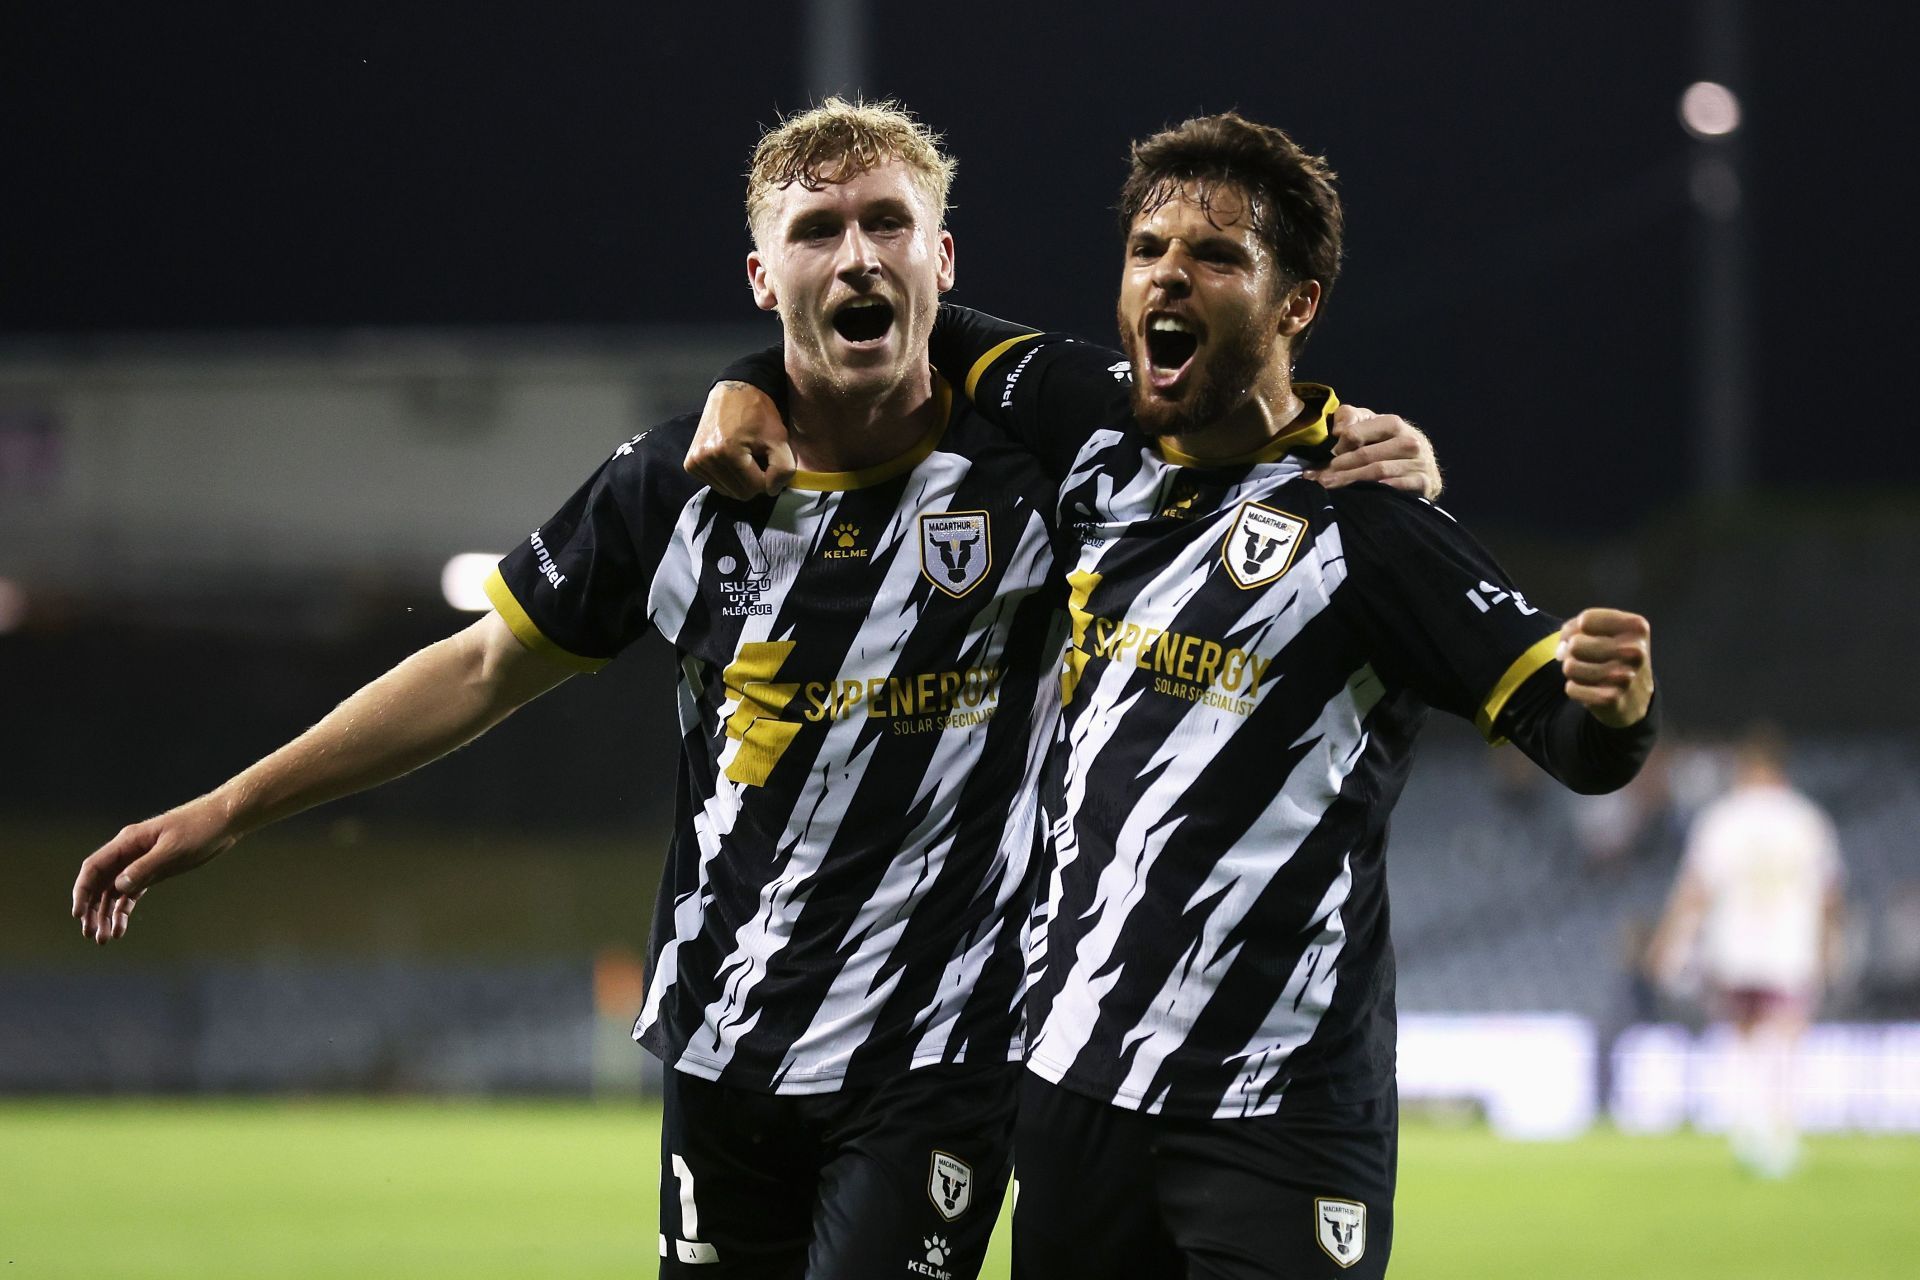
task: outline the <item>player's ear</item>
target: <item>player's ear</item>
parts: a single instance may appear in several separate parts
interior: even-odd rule
[[[1322,291],[1320,283],[1316,280],[1309,279],[1291,286],[1282,300],[1278,329],[1280,335],[1289,338],[1295,337],[1306,328],[1316,314]]]
[[[937,250],[939,255],[938,290],[943,293],[953,289],[955,282],[955,249],[953,237],[950,232],[942,228],[938,235]]]
[[[765,260],[759,250],[755,249],[748,254],[746,261],[748,282],[757,306],[764,311],[777,311],[778,304],[777,293]]]

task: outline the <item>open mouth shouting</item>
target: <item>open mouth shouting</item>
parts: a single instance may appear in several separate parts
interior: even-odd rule
[[[893,305],[878,297],[867,295],[853,298],[836,309],[831,318],[832,327],[849,345],[857,349],[870,349],[880,344],[891,329],[895,316]]]
[[[1154,391],[1164,393],[1175,392],[1187,378],[1204,335],[1200,327],[1185,317],[1165,312],[1153,312],[1148,315],[1145,335],[1146,381]]]

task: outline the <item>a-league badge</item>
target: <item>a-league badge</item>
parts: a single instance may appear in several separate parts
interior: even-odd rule
[[[1306,521],[1283,511],[1251,501],[1242,504],[1221,548],[1222,558],[1232,580],[1243,589],[1257,588],[1278,579],[1290,567],[1307,527]]]
[[[919,518],[919,546],[922,574],[938,589],[955,598],[963,597],[984,579],[992,563],[989,518],[986,511],[923,513]]]
[[[948,1221],[957,1220],[970,1206],[973,1175],[970,1166],[964,1161],[947,1153],[935,1150],[931,1155],[928,1192],[936,1210]]]
[[[1364,1256],[1366,1244],[1366,1205],[1356,1201],[1318,1197],[1315,1202],[1315,1215],[1318,1244],[1342,1268],[1351,1267]]]

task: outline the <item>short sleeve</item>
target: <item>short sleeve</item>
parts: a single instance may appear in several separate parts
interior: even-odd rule
[[[1431,705],[1470,720],[1490,742],[1502,742],[1501,712],[1522,683],[1556,658],[1561,619],[1531,604],[1488,553],[1450,515],[1430,503],[1374,484],[1361,484],[1330,494],[1362,623],[1372,643],[1376,668],[1384,678],[1411,688]]]
[[[490,602],[526,647],[576,670],[595,670],[620,652],[647,628],[648,601],[680,511],[701,489],[679,466],[694,425],[689,417],[640,435],[623,445],[555,512],[503,559],[485,584]]]

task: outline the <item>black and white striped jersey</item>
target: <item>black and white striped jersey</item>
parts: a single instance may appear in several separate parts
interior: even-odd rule
[[[1503,714],[1523,686],[1530,706],[1561,695],[1555,657],[1560,621],[1530,604],[1475,541],[1438,507],[1371,484],[1328,492],[1301,473],[1326,457],[1331,390],[1299,385],[1309,411],[1267,448],[1227,464],[1202,464],[1145,438],[1129,417],[1126,358],[1089,344],[1025,334],[962,312],[963,324],[944,314],[934,349],[945,370],[965,369],[975,403],[1035,448],[1059,482],[1058,517],[1070,589],[1063,769],[1048,834],[1046,904],[1033,930],[1028,1066],[1058,1085],[1130,1108],[1172,1115],[1225,1118],[1274,1114],[1284,1096],[1364,1099],[1390,1086],[1394,1062],[1394,974],[1383,858],[1389,813],[1408,773],[1415,735],[1430,705],[1473,719],[1491,740],[1509,731],[1536,748],[1539,724]]]
[[[582,669],[599,665],[653,626],[676,648],[681,746],[674,837],[655,914],[648,991],[634,1034],[670,1065],[699,1077],[781,1093],[823,1093],[935,1062],[1003,1062],[1017,1057],[1036,776],[1057,719],[1060,615],[1046,518],[1053,490],[1030,456],[958,402],[910,455],[861,473],[801,473],[780,497],[739,504],[702,487],[681,469],[696,419],[682,417],[624,444],[560,510],[503,560],[488,589],[496,608],[526,645]]]

